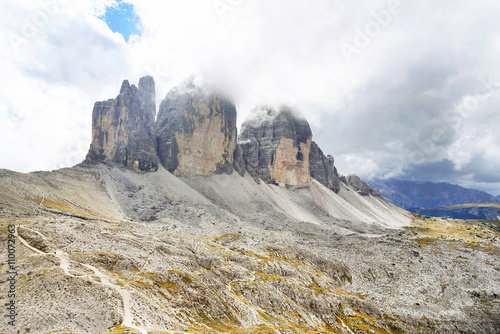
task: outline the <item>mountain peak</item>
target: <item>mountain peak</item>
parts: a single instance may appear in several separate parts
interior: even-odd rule
[[[312,178],[337,194],[341,188],[340,179],[332,155],[326,156],[312,139],[312,132],[309,124],[300,111],[284,104],[279,106],[261,105],[252,109],[242,126],[242,132],[238,138],[236,123],[236,108],[233,103],[200,80],[191,77],[169,91],[160,105],[156,122],[155,83],[153,76],[141,77],[137,87],[124,80],[116,99],[96,103],[93,113],[93,139],[86,161],[117,164],[140,171],[157,171],[159,163],[175,176],[205,176],[224,173],[231,174],[235,169],[242,177],[247,171],[254,179],[285,186],[304,186],[310,184]],[[351,177],[344,182],[363,195],[378,195],[358,178]]]
[[[248,118],[243,124],[239,142],[242,148],[247,170],[254,177],[269,182],[284,185],[301,186],[310,181],[309,160],[312,138],[312,132],[306,119],[300,119],[288,106],[281,106],[277,109],[266,106],[261,106],[252,110]]]
[[[291,107],[287,105],[280,105],[275,107],[268,105],[260,105],[250,111],[245,121],[243,126],[246,127],[252,126],[256,127],[272,123],[278,117],[301,120],[307,122],[304,116],[298,110]]]
[[[138,84],[138,87],[140,91],[151,92],[149,93],[155,92],[155,82],[153,77],[149,75],[147,76],[141,77]]]
[[[124,80],[122,83],[120,90],[120,94],[123,94],[129,92],[131,88],[130,84],[128,80]]]
[[[194,81],[190,79],[170,91],[161,103],[156,124],[156,139],[159,159],[165,168],[176,175],[181,176],[209,175],[233,171],[232,163],[237,144],[236,109],[233,103],[224,98],[209,89],[195,85]]]
[[[135,85],[131,86],[128,80],[124,80],[121,86],[119,95],[114,99],[96,103],[93,110],[92,131],[92,141],[86,158],[86,162],[104,162],[117,164],[140,171],[156,171],[158,167],[158,159],[156,153],[156,147],[153,135],[153,130],[156,111],[154,99],[155,91],[154,84],[149,77],[141,78],[140,85],[146,92],[139,91]]]
[[[363,196],[367,196],[371,195],[374,196],[381,196],[378,192],[356,175],[348,175],[346,178],[347,183],[350,187],[361,195]]]

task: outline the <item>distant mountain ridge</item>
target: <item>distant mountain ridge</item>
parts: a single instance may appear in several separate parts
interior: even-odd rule
[[[442,217],[458,219],[471,219],[494,220],[500,220],[500,204],[496,203],[475,203],[471,204],[448,206],[429,208],[413,208],[412,211],[421,215],[427,216]]]
[[[399,180],[395,179],[379,180],[368,180],[367,183],[377,190],[382,196],[392,203],[402,208],[409,210],[413,208],[431,208],[443,206],[448,206],[473,203],[500,203],[500,196],[494,196],[485,192],[466,188],[444,182],[435,183],[431,182],[422,182]]]

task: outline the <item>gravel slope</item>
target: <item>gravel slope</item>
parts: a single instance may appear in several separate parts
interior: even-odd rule
[[[255,182],[252,178],[235,174],[193,178],[178,178],[162,169],[155,173],[142,174],[100,165],[93,165],[40,173],[22,174],[0,170],[0,257],[7,258],[8,225],[17,225],[16,246],[17,265],[16,288],[17,324],[13,329],[4,321],[0,322],[0,333],[332,333],[496,333],[500,325],[500,235],[493,225],[476,226],[474,243],[457,235],[428,238],[418,234],[418,226],[409,231],[400,226],[415,224],[405,212],[376,197],[361,196],[344,186],[337,195],[316,182],[300,188],[285,188]],[[0,270],[0,303],[5,304],[9,286],[6,280],[8,267],[4,261]],[[430,223],[425,226],[426,234],[435,227]],[[451,228],[454,222],[439,222]]]

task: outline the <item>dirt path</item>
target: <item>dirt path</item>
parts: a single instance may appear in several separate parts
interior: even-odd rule
[[[60,262],[60,268],[62,269],[66,276],[73,278],[89,277],[90,275],[76,276],[70,273],[71,262],[82,266],[92,271],[99,281],[97,282],[118,292],[121,297],[123,306],[123,317],[122,326],[132,328],[137,330],[143,334],[148,334],[147,330],[141,327],[134,325],[134,318],[131,307],[131,303],[130,292],[111,282],[112,278],[109,276],[103,273],[97,268],[91,265],[70,260],[68,254],[60,249],[56,250],[54,254],[47,253],[33,247],[17,233],[17,225],[15,234],[20,242],[29,249],[38,254],[46,256],[54,256],[58,258]],[[32,229],[19,226],[22,228],[33,232],[39,235],[43,238],[47,238],[39,232]]]

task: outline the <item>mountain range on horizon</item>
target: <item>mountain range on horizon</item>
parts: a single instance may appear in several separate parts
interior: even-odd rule
[[[483,219],[498,220],[500,216],[500,210],[498,206],[493,204],[500,203],[500,196],[495,196],[483,191],[470,189],[444,182],[425,182],[402,180],[393,178],[384,180],[378,179],[367,180],[366,182],[375,189],[385,198],[393,204],[412,212],[424,215],[464,219]]]
[[[467,188],[445,182],[428,182],[403,180],[395,178],[389,179],[377,179],[365,180],[368,184],[378,191],[381,195],[392,203],[404,209],[419,208],[431,208],[441,206],[447,206],[476,203],[500,203],[500,196],[495,196],[486,192]]]

